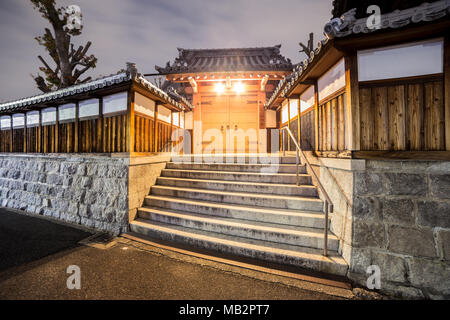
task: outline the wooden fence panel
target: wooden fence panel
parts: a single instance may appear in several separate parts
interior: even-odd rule
[[[323,151],[340,151],[345,149],[345,133],[346,131],[344,93],[324,103],[318,107],[318,117],[319,139],[319,143],[318,150]]]
[[[424,151],[428,150],[439,151],[445,151],[444,92],[442,81],[417,82],[382,86],[362,86],[360,89],[361,151]]]

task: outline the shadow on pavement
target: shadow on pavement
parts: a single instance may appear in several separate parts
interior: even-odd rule
[[[40,259],[67,249],[77,247],[79,241],[92,235],[92,233],[36,217],[20,214],[4,208],[0,208],[0,271],[1,271]]]

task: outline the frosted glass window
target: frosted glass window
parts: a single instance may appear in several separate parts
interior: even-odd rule
[[[183,128],[184,130],[184,120],[185,114],[183,111],[180,115],[180,128]]]
[[[300,104],[301,112],[303,112],[314,105],[315,105],[315,95],[314,88],[315,87],[311,86],[300,96]]]
[[[368,50],[358,51],[358,71],[359,81],[364,81],[388,79],[434,74],[443,72],[443,40],[431,40],[429,41],[412,43],[387,47]]]
[[[73,104],[67,104],[59,106],[58,110],[59,114],[59,121],[64,121],[75,120],[76,116],[76,105],[72,103]]]
[[[25,124],[25,115],[23,114],[15,114],[12,116],[13,128],[24,128]]]
[[[179,126],[180,113],[173,113],[172,116],[173,121],[173,125],[178,126]]]
[[[152,117],[154,117],[155,107],[155,102],[152,100],[138,93],[135,93],[135,95],[134,108],[135,112],[143,114]]]
[[[11,127],[11,117],[9,116],[2,116],[0,119],[0,128],[3,129],[10,129]]]
[[[284,123],[288,122],[288,116],[289,118],[288,109],[287,102],[286,104],[282,106],[281,113],[281,117],[282,123]]]
[[[39,126],[39,111],[30,111],[26,113],[26,123],[27,127]]]
[[[103,114],[107,114],[125,111],[127,110],[127,92],[121,92],[123,93],[119,93],[103,97]]]
[[[98,116],[99,114],[99,99],[91,99],[87,100],[84,100],[79,102],[79,118],[92,117]]]
[[[171,123],[171,111],[168,109],[162,106],[158,106],[158,120],[160,120],[164,122]]]
[[[51,108],[47,108],[42,110],[42,116],[41,114],[42,120],[42,124],[55,124],[56,122],[56,108],[52,107]]]
[[[318,82],[319,100],[323,100],[339,90],[345,87],[345,66],[344,59],[342,59],[321,77],[319,78]]]
[[[193,128],[193,113],[192,111],[190,112],[186,112],[185,115],[185,129],[190,130],[194,129]]]
[[[298,114],[298,100],[296,99],[290,99],[289,113],[290,119],[291,119],[295,118]]]

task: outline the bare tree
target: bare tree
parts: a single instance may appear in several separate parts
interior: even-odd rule
[[[97,59],[94,55],[87,55],[91,42],[87,42],[85,46],[79,46],[76,50],[71,42],[71,37],[80,35],[83,27],[77,28],[67,28],[68,23],[71,23],[69,15],[64,7],[56,8],[55,0],[30,0],[33,5],[51,25],[53,29],[53,33],[46,27],[44,35],[35,38],[40,45],[44,46],[52,59],[55,66],[52,68],[41,56],[37,56],[43,65],[38,69],[44,73],[45,78],[40,75],[33,76],[38,88],[42,91],[46,92],[70,86],[74,84],[81,83],[91,80],[91,76],[80,81],[80,76],[90,69],[96,67]]]
[[[300,42],[299,44],[302,49],[298,52],[304,52],[309,58],[311,54],[311,53],[314,49],[314,46],[313,41],[314,37],[313,33],[310,33],[309,35],[309,39],[307,45],[304,45],[304,44]]]

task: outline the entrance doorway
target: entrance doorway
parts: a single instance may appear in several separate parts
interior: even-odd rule
[[[202,144],[202,153],[258,153],[258,118],[258,95],[244,94],[241,95],[204,95],[200,96],[201,108],[202,134],[203,139]]]

